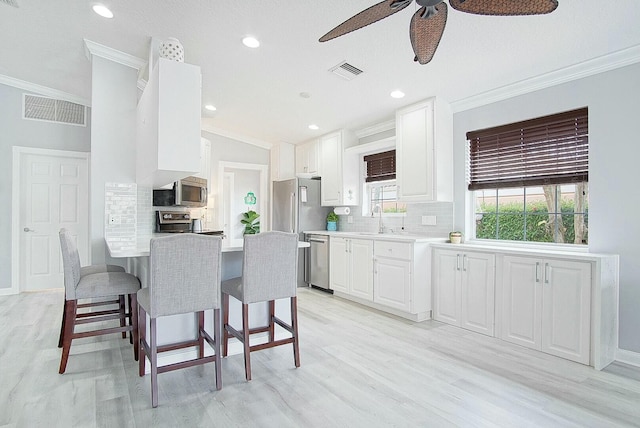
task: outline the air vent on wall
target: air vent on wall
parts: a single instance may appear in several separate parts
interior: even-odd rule
[[[67,101],[54,99],[46,97],[30,95],[24,94],[23,117],[27,119],[56,122],[82,126],[86,126],[86,109],[83,105],[72,103]]]
[[[363,71],[345,61],[329,69],[329,71],[347,80],[352,80],[360,74],[364,72]]]
[[[17,0],[0,0],[0,4],[1,3],[18,8],[19,6],[17,2]]]

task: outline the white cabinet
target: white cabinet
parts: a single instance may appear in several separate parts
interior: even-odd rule
[[[406,312],[411,312],[412,306],[412,277],[411,273],[412,259],[412,243],[402,243],[382,241],[376,241],[374,247],[374,302],[382,304]]]
[[[460,251],[437,249],[433,251],[433,292],[434,296],[433,319],[488,335],[494,336],[495,292],[495,256],[491,254],[472,251]]]
[[[330,239],[330,289],[369,301],[373,300],[373,241],[365,239],[356,239],[336,237],[331,236]]]
[[[295,174],[311,174],[314,176],[321,176],[320,161],[320,155],[319,150],[320,144],[319,140],[315,140],[298,145],[295,148]]]
[[[589,364],[590,358],[591,282],[591,263],[505,255],[503,261],[501,286],[502,292],[502,339],[528,347],[585,364]]]
[[[210,185],[211,181],[211,142],[205,138],[201,138],[200,155],[200,166],[199,173],[194,175],[201,178],[207,179],[208,183],[209,191],[212,189]]]
[[[399,199],[410,202],[441,201],[453,201],[453,124],[452,115],[449,105],[435,98],[427,100],[401,109],[396,112],[396,179]]]
[[[322,171],[321,205],[326,206],[355,205],[359,204],[359,169],[357,163],[357,156],[353,154],[344,155],[344,149],[353,145],[356,140],[354,135],[346,130],[342,130],[328,134],[320,138],[320,147]]]
[[[273,181],[278,181],[291,179],[295,177],[294,166],[295,161],[294,146],[288,143],[281,142],[272,146],[270,155],[271,179]]]
[[[157,188],[177,180],[200,172],[201,128],[200,124],[201,112],[201,77],[200,68],[196,66],[160,58],[153,70],[137,106],[137,132],[136,183]]]

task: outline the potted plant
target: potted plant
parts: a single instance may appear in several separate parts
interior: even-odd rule
[[[328,213],[327,218],[327,230],[330,231],[336,231],[337,229],[338,215],[334,212],[332,211]]]
[[[454,244],[460,244],[462,239],[462,233],[458,231],[454,231],[449,233],[450,242]]]
[[[257,219],[261,216],[253,210],[249,210],[241,215],[243,215],[243,217],[240,222],[245,225],[245,228],[243,234],[244,235],[250,234],[248,235],[256,234],[260,232],[260,223]]]

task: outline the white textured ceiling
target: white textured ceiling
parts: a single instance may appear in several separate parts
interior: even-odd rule
[[[489,17],[465,14],[450,8],[446,29],[433,61],[425,66],[414,63],[408,35],[409,21],[415,9],[415,4],[392,16],[365,28],[322,44],[317,41],[320,36],[354,14],[376,3],[371,0],[238,0],[103,0],[116,16],[109,21],[92,12],[90,0],[18,0],[19,9],[0,4],[0,33],[3,37],[0,52],[0,74],[62,91],[88,99],[92,98],[90,64],[84,53],[83,38],[146,60],[151,38],[177,37],[185,47],[185,62],[201,66],[203,81],[203,103],[212,103],[219,109],[214,113],[203,113],[203,126],[271,143],[283,141],[297,143],[336,129],[346,127],[356,129],[391,118],[397,108],[431,96],[440,96],[450,102],[640,44],[640,0],[559,0],[559,9],[548,15],[525,17]],[[363,74],[350,82],[327,71],[344,60],[363,70]],[[240,43],[247,34],[255,35],[263,44],[253,51]],[[395,89],[400,89],[408,95],[399,101],[388,95]],[[313,122],[321,129],[313,132],[306,127]],[[307,91],[312,97],[304,99],[298,95]]]

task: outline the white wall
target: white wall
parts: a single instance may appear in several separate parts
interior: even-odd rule
[[[640,117],[640,64],[629,66],[455,114],[454,127],[455,227],[459,229],[464,229],[466,208],[465,158],[466,132],[546,115],[586,106],[589,110],[590,153],[589,161],[589,248],[591,252],[620,254],[620,319],[619,348],[640,352],[640,335],[637,330],[640,323],[640,236],[640,204],[638,200],[638,160],[640,156],[640,144],[637,137],[637,128]]]
[[[12,182],[12,147],[17,146],[64,150],[87,152],[91,150],[90,139],[91,122],[88,116],[86,127],[76,126],[58,123],[22,119],[22,95],[28,91],[0,84],[0,198],[3,202],[0,206],[0,237],[0,289],[6,289],[11,287],[11,224],[12,206],[11,202]]]
[[[106,258],[106,248],[104,240],[105,214],[104,191],[105,183],[136,183],[136,152],[135,147],[136,129],[137,83],[137,70],[94,55],[92,59],[92,104],[91,155],[90,211],[91,215],[90,232],[93,264],[105,263]]]

